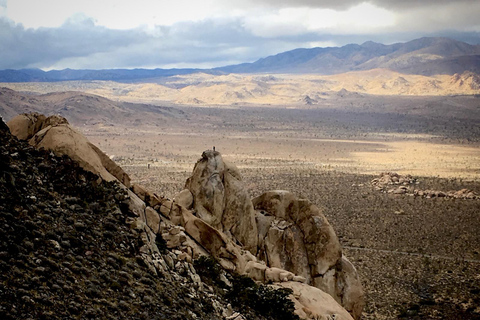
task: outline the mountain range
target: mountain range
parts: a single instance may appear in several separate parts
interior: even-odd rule
[[[398,43],[386,45],[369,41],[362,44],[350,44],[340,47],[313,48],[307,49],[301,48],[260,59],[256,62],[233,65],[210,69],[115,69],[93,70],[75,70],[69,69],[45,71],[38,69],[0,70],[0,82],[46,82],[80,80],[106,80],[124,82],[141,82],[146,79],[161,78],[177,75],[186,75],[200,72],[214,75],[234,73],[271,73],[331,75],[354,71],[362,71],[376,69],[387,69],[406,74],[413,74],[429,76],[444,74],[450,75],[466,72],[480,73],[480,45],[473,45],[463,42],[447,38],[426,37],[403,43]]]
[[[472,45],[459,41],[446,38],[421,38],[409,42],[386,45],[373,42],[366,42],[361,45],[351,44],[341,47],[298,49],[282,53],[259,60],[253,63],[225,67],[216,69],[226,72],[245,73],[273,72],[278,73],[311,73],[328,75],[354,71],[372,70],[380,68],[410,74],[429,75],[462,73],[465,71],[480,72],[480,45]]]

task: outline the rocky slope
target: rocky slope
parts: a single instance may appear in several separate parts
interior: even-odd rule
[[[289,222],[270,207],[266,198],[262,202],[267,210],[278,217],[270,223],[260,223],[238,172],[233,165],[224,164],[220,155],[213,151],[205,152],[187,185],[191,186],[172,200],[160,197],[137,185],[130,186],[129,177],[104,154],[73,129],[64,118],[35,115],[20,115],[8,123],[10,130],[33,146],[63,155],[64,162],[77,166],[68,178],[61,175],[63,171],[50,164],[53,154],[45,153],[48,168],[60,172],[52,178],[52,171],[47,174],[37,171],[34,161],[42,158],[8,150],[17,141],[3,128],[6,141],[4,183],[5,191],[14,186],[17,178],[12,172],[18,170],[21,177],[26,177],[25,186],[31,181],[32,187],[20,191],[28,193],[26,209],[14,201],[20,194],[6,192],[5,203],[9,204],[4,215],[7,236],[16,235],[2,243],[6,267],[13,264],[23,268],[16,277],[5,279],[5,296],[12,304],[1,307],[9,311],[18,298],[31,303],[40,296],[32,311],[37,316],[47,311],[48,316],[65,307],[45,300],[58,301],[53,292],[85,292],[86,298],[76,300],[75,308],[66,308],[69,313],[87,312],[84,305],[92,306],[83,317],[96,317],[105,310],[96,303],[119,287],[130,296],[129,300],[114,297],[112,303],[120,308],[115,317],[128,318],[132,312],[143,309],[132,301],[136,299],[144,302],[142,286],[151,286],[153,291],[147,300],[158,306],[161,292],[189,305],[176,315],[181,318],[276,319],[315,319],[323,317],[348,320],[361,317],[363,305],[363,292],[355,269],[342,255],[335,233],[319,210],[307,202],[298,200],[300,211],[290,211],[291,219],[306,236],[295,245],[305,246],[307,263],[293,269],[282,259],[274,264],[271,249],[284,255],[281,237],[271,242],[268,235],[262,240],[271,246],[265,251],[259,244],[258,226],[265,230]],[[30,274],[43,291],[33,285],[20,297],[10,297],[23,282],[19,274]],[[108,197],[98,199],[88,191],[79,191],[90,186],[104,189],[113,188]],[[118,274],[118,283],[105,287],[110,280],[108,274]],[[155,308],[151,312],[161,318],[174,319]],[[22,226],[22,220],[27,215],[34,221],[26,228]],[[52,272],[62,272],[67,278],[45,276]],[[170,282],[181,291],[171,292],[164,281]],[[137,268],[142,268],[149,276],[141,274],[135,279]],[[105,237],[116,241],[106,247],[103,241]],[[47,192],[35,188],[36,184],[49,187]],[[177,305],[171,303],[169,312],[175,313]],[[48,184],[50,179],[61,179],[61,183]],[[204,263],[207,256],[215,258],[212,263]],[[69,290],[68,281],[78,285]],[[23,149],[35,152],[29,146],[23,145]],[[20,161],[29,158],[28,166]],[[241,313],[233,311],[228,302]],[[260,256],[272,261],[265,263]],[[22,265],[19,260],[31,261]],[[118,231],[125,238],[117,238]],[[194,265],[201,271],[198,275]],[[143,285],[135,286],[137,280]],[[206,210],[201,214],[200,206]]]
[[[220,319],[221,317],[212,305],[212,298],[205,292],[196,290],[190,277],[184,277],[171,270],[169,275],[160,276],[153,274],[139,255],[142,242],[138,233],[124,222],[133,215],[125,204],[127,195],[118,183],[99,180],[98,176],[81,168],[67,156],[59,157],[46,150],[39,151],[11,136],[4,122],[0,120],[0,237],[0,318],[5,319],[64,319],[68,318],[87,319],[97,318],[108,319]]]

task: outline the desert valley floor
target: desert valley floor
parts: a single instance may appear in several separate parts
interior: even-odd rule
[[[383,193],[374,189],[369,182],[382,172],[391,171],[418,178],[418,189],[447,191],[467,188],[480,194],[480,158],[478,118],[480,98],[462,97],[446,99],[460,104],[469,101],[463,114],[433,113],[414,114],[398,108],[396,103],[390,110],[381,110],[379,101],[368,113],[351,107],[340,109],[305,107],[178,107],[184,115],[161,123],[131,126],[97,124],[80,128],[90,140],[113,157],[131,176],[133,180],[169,198],[181,190],[196,161],[204,150],[215,147],[225,159],[238,165],[251,195],[256,196],[267,190],[286,189],[311,200],[321,207],[340,238],[346,254],[358,269],[367,294],[367,304],[363,319],[478,319],[480,300],[480,201],[476,200],[416,197]]]
[[[446,197],[424,197],[383,192],[375,189],[370,182],[382,172],[395,172],[416,177],[415,189],[445,192],[464,189],[480,195],[480,98],[476,96],[381,96],[360,95],[343,91],[326,96],[325,100],[312,104],[308,101],[284,106],[243,104],[204,106],[177,105],[158,101],[149,106],[107,101],[97,97],[68,94],[47,95],[45,106],[52,105],[96,145],[123,167],[135,182],[145,186],[159,195],[171,198],[182,189],[196,162],[204,150],[216,148],[226,160],[236,164],[252,197],[273,189],[289,190],[321,207],[340,239],[346,255],[357,268],[366,292],[367,303],[362,319],[480,319],[480,199],[457,199]],[[32,92],[32,88],[15,85],[14,89]],[[27,103],[31,96],[18,97],[19,103]]]

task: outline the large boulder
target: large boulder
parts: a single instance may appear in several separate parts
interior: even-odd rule
[[[12,132],[18,139],[29,140],[29,144],[37,148],[44,148],[52,151],[58,155],[67,155],[77,162],[81,167],[98,175],[107,181],[118,180],[127,187],[130,187],[130,179],[123,169],[117,165],[104,153],[99,149],[88,141],[88,139],[72,127],[65,118],[56,115],[48,117],[37,113],[19,115],[10,120],[7,124]]]
[[[302,319],[322,319],[329,320],[333,319],[338,320],[353,320],[352,316],[328,294],[319,289],[300,282],[289,281],[287,282],[281,282],[276,284],[276,286],[284,288],[292,289],[293,292],[290,298],[292,299],[295,304],[296,314]]]
[[[279,190],[270,191],[250,200],[242,179],[236,167],[223,160],[219,153],[210,150],[204,152],[201,158],[196,164],[191,177],[186,181],[186,189],[175,197],[181,210],[172,210],[165,207],[172,219],[180,222],[191,236],[213,255],[220,259],[219,252],[232,251],[233,244],[229,242],[230,250],[225,249],[230,238],[238,245],[256,255],[256,260],[239,257],[238,249],[234,255],[227,254],[220,258],[224,266],[235,265],[236,270],[246,269],[245,273],[260,282],[274,282],[295,279],[322,290],[343,307],[356,319],[360,318],[364,303],[364,293],[355,268],[342,253],[341,245],[332,227],[320,209],[307,200],[298,198],[291,192]],[[191,206],[195,214],[175,214],[175,212],[185,210]],[[245,261],[252,262],[244,266]]]
[[[232,164],[225,162],[219,152],[209,150],[202,153],[202,157],[195,165],[192,175],[187,181],[185,187],[189,190],[193,197],[193,209],[197,216],[213,227],[222,232],[254,254],[256,253],[258,240],[257,228],[253,206],[237,168]]]
[[[36,113],[30,113],[26,114],[22,114],[15,117],[10,120],[7,125],[8,125],[12,134],[21,140],[28,140],[33,137],[36,133],[45,128],[49,126],[54,126],[59,124],[68,123],[66,119],[60,116],[56,115],[48,117],[42,114]]]
[[[306,279],[322,276],[335,265],[342,255],[339,241],[333,229],[318,207],[306,200],[300,199],[288,191],[277,190],[267,192],[252,200],[257,212],[258,220],[262,220],[265,215],[274,217],[268,229],[263,246],[258,251],[265,255],[268,262],[278,267],[301,271],[300,274],[307,273]]]
[[[252,200],[256,210],[259,235],[262,239],[259,242],[258,256],[267,261],[269,266],[285,269],[305,278],[309,284],[318,288],[329,294],[348,311],[352,314],[355,319],[359,319],[364,305],[364,293],[356,271],[352,264],[343,256],[339,241],[333,229],[319,208],[307,200],[298,198],[289,191],[276,190],[267,192]]]

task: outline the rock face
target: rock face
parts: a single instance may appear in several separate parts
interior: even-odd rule
[[[109,181],[117,179],[127,187],[130,187],[130,179],[127,174],[106,155],[102,151],[92,144],[80,133],[70,126],[65,118],[58,116],[44,117],[46,116],[34,113],[32,114],[23,114],[13,118],[7,124],[14,136],[21,140],[29,140],[29,144],[37,148],[43,148],[54,151],[57,155],[67,155],[80,164],[85,169],[101,176],[104,180]]]
[[[266,236],[263,240],[263,247],[259,248],[261,253],[272,266],[301,271],[300,274],[310,280],[315,277],[322,276],[333,266],[337,263],[341,256],[341,247],[335,232],[319,209],[306,200],[301,200],[288,191],[269,191],[252,200],[260,220],[264,220],[262,216],[272,217],[270,225],[266,227],[267,231]]]
[[[27,140],[33,137],[36,133],[45,128],[49,126],[54,126],[60,124],[68,123],[66,119],[62,117],[54,115],[55,116],[46,117],[45,115],[37,113],[31,113],[27,114],[22,114],[15,117],[10,120],[7,124],[12,134],[21,140]]]
[[[280,287],[292,289],[295,293],[293,297],[292,297],[295,304],[301,306],[298,313],[301,318],[306,319],[324,319],[331,320],[329,319],[342,320],[351,320],[352,316],[345,310],[338,307],[338,303],[328,294],[319,289],[302,283],[289,281],[280,283],[277,285]]]
[[[202,153],[202,157],[195,165],[192,175],[187,181],[185,186],[191,193],[193,197],[193,208],[197,216],[209,224],[213,227],[226,234],[255,255],[257,248],[257,228],[253,206],[237,168],[232,164],[224,162],[219,152],[209,150]]]
[[[309,284],[318,288],[329,294],[348,311],[352,314],[355,319],[359,319],[364,306],[364,296],[362,287],[355,268],[342,254],[340,243],[333,229],[319,208],[312,204],[307,200],[299,199],[289,191],[276,190],[267,192],[254,199],[253,203],[256,210],[259,233],[259,256],[267,262],[269,266],[285,269],[305,278]]]
[[[227,250],[232,257],[228,260],[223,248],[227,248],[227,240],[217,236],[221,241],[210,239],[203,239],[198,235],[193,238],[215,255],[227,269],[236,268],[237,273],[245,268],[245,273],[255,280],[262,282],[278,282],[289,281],[295,278],[297,282],[305,282],[327,293],[347,310],[356,319],[360,318],[364,304],[364,293],[355,268],[342,254],[342,250],[337,236],[320,209],[305,199],[298,199],[292,192],[278,190],[265,193],[251,201],[236,167],[225,162],[219,153],[214,151],[205,151],[195,166],[192,175],[186,182],[186,189],[176,196],[180,201],[190,207],[193,198],[193,209],[196,219],[202,220],[207,224],[256,255],[255,260],[231,249]],[[193,219],[182,214],[185,223]],[[216,232],[209,231],[203,233],[212,234]]]

